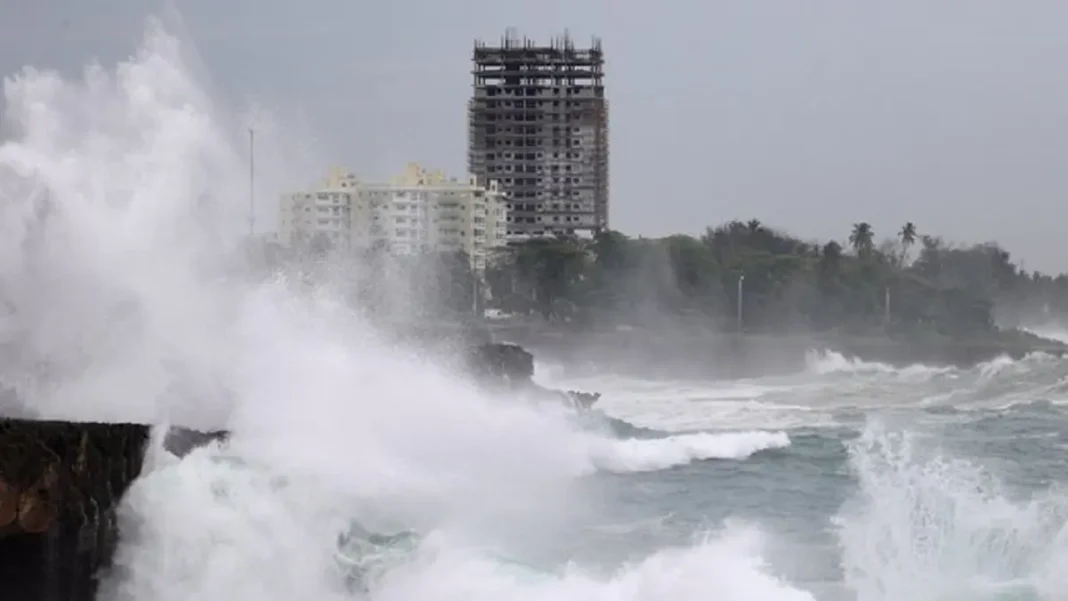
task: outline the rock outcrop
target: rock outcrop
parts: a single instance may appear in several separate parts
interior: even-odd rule
[[[183,457],[195,449],[209,444],[216,441],[224,441],[228,438],[229,432],[223,430],[207,431],[201,431],[184,428],[174,427],[168,431],[163,443],[164,448],[171,453],[179,457]]]
[[[580,409],[590,409],[599,399],[601,395],[600,393],[581,392],[581,391],[570,390],[567,392]]]
[[[517,385],[521,386],[531,382],[534,372],[534,359],[532,354],[518,345],[503,343],[489,343],[473,347],[468,356],[468,366],[471,372],[478,378],[480,382],[498,385]]]
[[[144,425],[15,420],[0,420],[0,597],[6,601],[94,601],[98,572],[110,562],[117,540],[115,508],[130,484],[140,473],[146,445],[149,439],[149,427]]]
[[[564,402],[578,409],[589,409],[600,397],[599,393],[554,390],[543,387],[533,381],[534,369],[534,359],[532,354],[518,345],[503,343],[488,343],[473,347],[467,358],[469,370],[480,384],[490,389],[503,391],[533,400],[556,400]]]
[[[94,601],[99,574],[110,564],[118,539],[116,509],[124,493],[141,472],[151,427],[139,424],[82,423],[0,418],[0,599],[7,601]],[[163,444],[170,451],[180,456],[194,448],[226,436],[223,432],[205,433],[174,427]]]

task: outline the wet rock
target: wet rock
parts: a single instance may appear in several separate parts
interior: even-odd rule
[[[568,393],[574,402],[582,409],[589,409],[598,401],[601,395],[600,393],[593,393],[569,390]]]
[[[222,443],[228,439],[229,432],[222,430],[208,431],[206,432],[173,426],[168,432],[163,443],[164,448],[171,453],[179,457],[183,457],[195,449],[217,441]]]
[[[511,384],[521,385],[531,381],[534,373],[534,360],[533,355],[518,345],[502,343],[489,343],[476,346],[470,352],[468,361],[472,370],[483,382]]]
[[[0,419],[0,598],[4,601],[94,601],[99,574],[110,564],[119,535],[115,510],[122,496],[141,470],[151,427],[137,424],[81,423],[19,419]],[[172,428],[163,442],[165,449],[181,457],[198,447],[227,438],[224,431],[203,432],[182,428]]]
[[[130,424],[79,423],[4,419],[0,421],[0,590],[5,601],[94,601],[99,572],[110,563],[118,537],[115,509],[122,495],[140,472],[149,434],[149,426]]]
[[[488,343],[473,347],[468,356],[468,367],[479,383],[489,389],[513,393],[522,398],[535,401],[560,401],[582,410],[589,409],[600,397],[599,393],[554,390],[543,387],[533,381],[534,369],[534,356],[519,345],[504,343]]]

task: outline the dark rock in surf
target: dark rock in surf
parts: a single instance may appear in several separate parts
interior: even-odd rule
[[[163,445],[166,450],[179,457],[183,457],[197,448],[205,446],[213,442],[226,442],[230,433],[224,430],[208,431],[201,431],[178,427],[171,427],[164,439]]]
[[[518,345],[501,343],[489,343],[476,346],[471,351],[468,358],[468,363],[471,370],[483,382],[513,384],[524,384],[531,381],[534,373],[534,360],[533,355]]]
[[[600,397],[600,393],[589,393],[574,391],[562,391],[545,388],[533,382],[534,368],[534,356],[519,345],[503,343],[488,343],[474,347],[468,355],[468,368],[479,383],[489,389],[512,393],[529,400],[540,401],[546,400],[559,401],[581,410],[589,409]]]
[[[592,393],[570,390],[568,393],[581,409],[588,409],[599,400],[601,393]]]

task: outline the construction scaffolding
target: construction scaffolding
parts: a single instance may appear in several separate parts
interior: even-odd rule
[[[598,232],[608,228],[609,202],[608,166],[609,162],[608,109],[604,85],[604,58],[600,40],[595,38],[589,48],[578,49],[568,34],[554,38],[547,47],[517,36],[511,28],[495,47],[476,40],[473,55],[474,92],[469,103],[469,171],[481,178],[498,180],[509,197],[510,218],[507,230],[515,238]]]

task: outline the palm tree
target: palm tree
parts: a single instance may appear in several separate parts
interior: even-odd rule
[[[739,220],[733,220],[727,224],[727,229],[732,236],[740,236],[747,232],[747,225]]]
[[[874,233],[870,224],[866,222],[861,222],[854,225],[848,241],[858,255],[865,256],[869,255],[872,251],[874,247],[873,243]]]
[[[902,265],[907,261],[910,248],[916,242],[917,236],[916,226],[911,222],[907,222],[901,229],[899,233],[899,237],[902,247],[902,251],[900,261]]]

